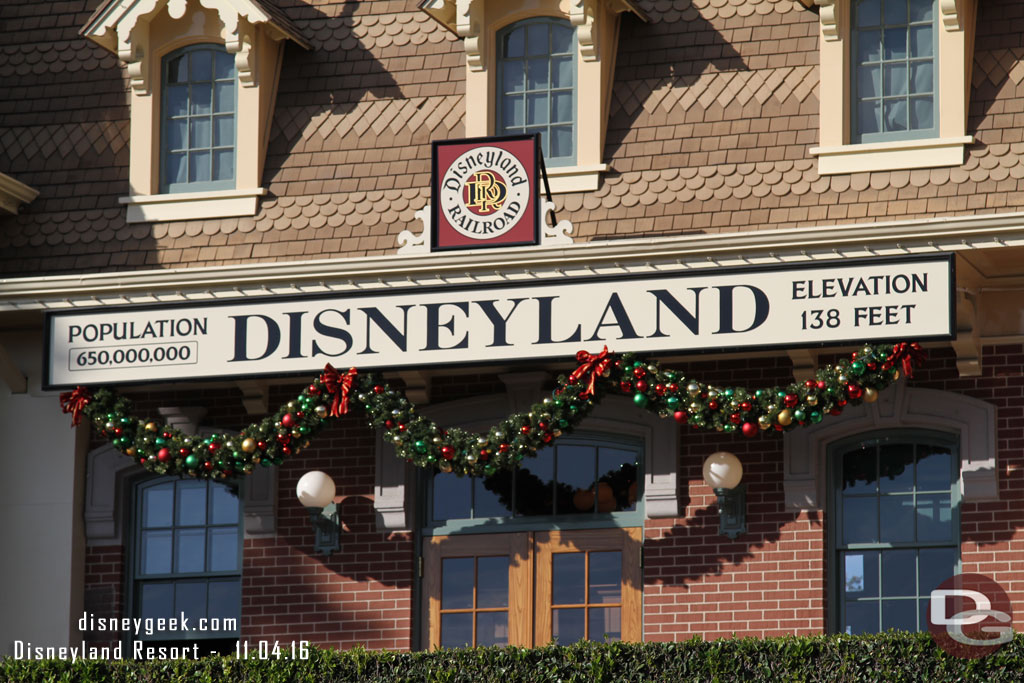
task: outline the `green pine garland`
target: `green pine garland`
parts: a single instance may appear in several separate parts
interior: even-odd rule
[[[256,465],[280,465],[290,455],[308,446],[313,436],[330,421],[350,411],[363,413],[370,428],[383,429],[385,440],[395,446],[396,454],[417,466],[477,476],[513,468],[576,427],[608,392],[630,395],[636,405],[699,430],[740,433],[750,438],[763,431],[783,431],[821,422],[826,415],[838,415],[846,405],[877,400],[877,392],[898,380],[901,366],[907,374],[924,356],[917,344],[905,343],[869,346],[834,364],[818,369],[815,380],[767,389],[726,388],[705,384],[632,354],[577,354],[581,367],[567,378],[562,376],[552,396],[532,405],[528,412],[512,414],[482,434],[441,427],[419,414],[402,392],[393,389],[376,373],[342,375],[329,367],[294,399],[263,420],[245,427],[239,434],[188,435],[173,427],[133,417],[130,400],[105,387],[91,394],[83,387],[61,397],[65,412],[73,413],[74,423],[83,413],[104,437],[151,472],[206,478],[222,478],[251,473]]]

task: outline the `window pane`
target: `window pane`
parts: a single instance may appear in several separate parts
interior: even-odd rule
[[[238,563],[238,526],[228,528],[210,528],[209,533],[209,547],[208,570],[213,572],[228,571],[235,571],[239,568]]]
[[[141,589],[140,594],[139,617],[144,618],[170,617],[174,612],[174,583],[143,583]]]
[[[858,33],[857,52],[857,57],[860,62],[879,62],[881,54],[881,32],[877,31],[863,31]]]
[[[554,513],[552,491],[553,493],[554,448],[548,447],[538,452],[537,457],[523,461],[516,473],[516,511],[519,516],[548,515]],[[559,500],[559,512],[571,511],[571,496],[566,496],[565,500]]]
[[[208,617],[213,618],[238,618],[240,614],[240,580],[236,579],[214,580],[209,582]]]
[[[167,117],[185,116],[187,114],[188,100],[188,86],[175,86],[166,88],[165,94],[167,111]]]
[[[521,61],[505,61],[502,65],[502,89],[506,93],[520,92],[524,90],[524,76],[525,64]]]
[[[560,92],[552,93],[552,98],[551,119],[552,123],[565,123],[572,122],[573,118],[573,93],[571,92]]]
[[[842,458],[842,485],[844,494],[857,494],[877,491],[876,449],[871,447],[845,453]]]
[[[902,99],[896,100],[885,100],[883,103],[884,131],[901,131],[907,129],[907,105],[906,100]]]
[[[892,629],[914,632],[918,630],[917,623],[917,600],[888,600],[882,602],[882,630]]]
[[[585,608],[552,609],[552,637],[561,645],[568,645],[584,639],[585,635],[584,628]]]
[[[918,449],[917,474],[917,487],[919,491],[945,491],[950,489],[951,485],[952,455],[948,448],[936,446],[921,445]]]
[[[477,559],[477,608],[483,608],[508,607],[509,581],[509,559],[506,555],[501,557],[481,557]]]
[[[572,45],[573,31],[571,28],[561,25],[551,25],[551,54],[563,54],[572,52]]]
[[[515,96],[513,97],[504,97],[502,107],[503,125],[506,129],[525,125],[524,106],[524,100],[522,96]]]
[[[622,558],[621,551],[609,551],[605,552],[589,552],[589,559],[590,563],[589,572],[588,603],[614,603],[621,602],[621,578]]]
[[[843,499],[843,530],[842,539],[844,544],[859,543],[875,543],[879,541],[878,524],[878,503],[876,497],[868,497],[858,498],[848,497]]]
[[[208,82],[212,80],[213,73],[212,58],[212,51],[208,50],[196,50],[189,53],[191,60],[190,80],[193,82],[202,81]]]
[[[574,80],[573,75],[573,60],[569,57],[552,58],[551,69],[552,80],[551,87],[556,88],[569,88],[573,87]]]
[[[211,136],[211,119],[207,117],[193,118],[190,121],[190,149],[211,147]]]
[[[452,473],[436,473],[433,478],[433,520],[437,522],[453,519],[467,519],[471,517],[471,499],[470,495],[472,479],[464,477],[459,477]]]
[[[621,607],[607,607],[605,608],[590,608],[588,612],[589,624],[588,623],[589,640],[598,642],[615,641],[621,640]]]
[[[167,84],[187,83],[188,79],[187,68],[187,55],[180,55],[167,61]]]
[[[143,574],[159,574],[172,573],[172,531],[146,531],[142,533],[141,546],[141,566]]]
[[[441,609],[445,610],[454,609],[468,609],[473,607],[474,569],[474,558],[446,558],[442,560],[442,586]]]
[[[897,496],[883,496],[880,501],[881,541],[890,543],[901,542],[914,542],[914,517],[915,513],[913,496],[907,495],[899,495]]]
[[[880,101],[874,100],[859,103],[858,112],[858,119],[859,129],[862,134],[869,134],[879,132],[881,127],[881,112]]]
[[[206,616],[206,609],[207,586],[205,581],[180,582],[175,585],[175,613],[183,613],[188,617],[202,618]]]
[[[857,1],[856,20],[857,27],[874,26],[880,25],[880,0],[861,0]]]
[[[953,535],[950,494],[917,495],[917,537],[919,541],[952,541]]]
[[[222,147],[225,146],[234,146],[234,118],[232,114],[227,116],[220,116],[214,117],[214,146]]]
[[[843,575],[842,579],[843,591],[846,598],[878,597],[878,551],[864,551],[862,552],[849,552],[841,553]]]
[[[239,499],[236,491],[231,487],[221,484],[212,483],[210,487],[211,491],[211,501],[210,524],[234,524],[238,522],[239,514]]]
[[[213,180],[232,180],[234,177],[234,149],[218,150],[214,152],[214,165]]]
[[[472,646],[473,613],[441,614],[441,647],[452,648]]]
[[[848,634],[874,633],[878,631],[879,625],[879,603],[875,601],[857,602],[847,601],[846,606],[845,623],[842,630]]]
[[[909,22],[932,21],[932,8],[934,0],[910,0]]]
[[[615,448],[600,447],[598,451],[598,477],[600,481],[607,482],[611,488],[616,501],[615,510],[634,510],[637,496],[637,452]]]
[[[925,26],[915,26],[910,28],[910,55],[913,57],[930,57],[933,53],[933,30],[930,24]]]
[[[878,66],[861,66],[857,68],[858,78],[858,89],[857,93],[859,98],[876,97],[880,96],[880,70]]]
[[[185,154],[167,154],[166,159],[166,179],[168,183],[181,183],[186,182],[187,174],[187,163]]]
[[[215,89],[214,93],[215,97],[215,112],[231,112],[235,110],[234,82],[223,82],[215,84]]]
[[[216,79],[234,79],[234,61],[233,57],[225,52],[214,51],[214,75]]]
[[[931,93],[933,86],[933,65],[929,62],[911,64],[910,92],[915,93]],[[928,101],[930,105],[930,97]]]
[[[527,40],[527,55],[545,55],[549,54],[549,44],[548,23],[534,23],[527,26],[528,35]]]
[[[884,60],[904,59],[907,55],[907,28],[898,28],[896,29],[886,29],[883,36],[884,46]]]
[[[209,151],[195,152],[189,155],[189,182],[196,182],[209,181],[211,168],[211,155]]]
[[[187,119],[177,119],[166,122],[166,146],[168,150],[176,150],[185,149],[187,144]]]
[[[190,115],[206,115],[211,113],[212,86],[208,84],[193,84],[190,88]]]
[[[504,57],[511,58],[520,58],[524,56],[524,48],[525,32],[524,28],[520,27],[507,34],[504,39]]]
[[[173,482],[144,489],[143,498],[143,527],[149,528],[156,527],[168,527],[172,525],[173,507],[173,492],[174,486]]]
[[[879,451],[880,458],[879,463],[880,473],[879,482],[881,492],[909,492],[913,490],[914,484],[914,444],[881,444]]]
[[[910,115],[911,113],[910,127],[915,130],[933,128],[933,102],[931,97],[925,97],[923,98],[912,98],[911,103]]]
[[[557,553],[552,556],[552,604],[585,604],[585,553]]]
[[[539,90],[548,88],[550,85],[548,69],[549,69],[549,60],[545,58],[539,59],[531,59],[526,62],[527,70],[527,90]]]
[[[507,483],[504,487],[493,490],[488,490],[483,479],[479,478],[473,478],[474,486],[474,505],[473,518],[506,517],[511,516],[511,506],[512,502],[511,487]],[[511,482],[511,478],[498,479],[499,482]],[[504,494],[505,503],[503,503],[499,494]],[[494,479],[490,484],[494,489]]]
[[[916,564],[917,550],[912,549],[904,550],[887,550],[881,552],[882,570],[882,597],[911,596],[917,596],[917,575]]]
[[[883,82],[884,84],[884,94],[888,96],[897,95],[902,95],[907,93],[907,79],[908,77],[906,64],[885,65]]]
[[[508,612],[485,612],[476,614],[477,622],[477,646],[508,645]]]
[[[203,572],[205,568],[205,556],[206,534],[205,529],[180,529],[175,531],[175,572],[182,573]]]
[[[206,523],[206,508],[207,498],[206,483],[199,481],[178,481],[177,486],[177,525],[201,525]]]
[[[953,548],[922,548],[919,552],[919,579],[920,595],[927,596],[944,581],[954,575],[957,556],[957,551]]]
[[[557,478],[559,483],[564,483],[576,489],[590,489],[595,483],[596,449],[591,446],[568,445],[557,448]]]
[[[885,0],[884,5],[884,20],[887,25],[907,24],[907,4],[906,0]]]

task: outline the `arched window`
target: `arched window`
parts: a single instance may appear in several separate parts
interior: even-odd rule
[[[959,442],[955,436],[931,430],[892,430],[873,433],[835,443],[828,450],[831,490],[829,537],[832,550],[836,608],[832,610],[833,630],[852,634],[878,632],[891,628],[912,631],[926,631],[930,591],[959,571]]]
[[[855,92],[854,130],[853,141],[862,143],[930,137],[937,134],[936,92],[937,88],[936,42],[937,30],[935,0],[855,0],[852,4],[852,34],[851,53],[854,63],[853,88]]]
[[[576,89],[575,32],[568,20],[551,18],[536,18],[515,23],[499,32],[497,44],[498,77],[497,86],[497,130],[499,134],[519,134],[540,133],[545,162],[551,166],[575,164]]]
[[[149,645],[199,642],[201,655],[213,650],[225,652],[233,650],[239,631],[241,596],[242,512],[237,487],[214,481],[162,477],[143,481],[135,486],[135,527],[133,535],[131,613],[134,618],[152,619],[188,617],[187,631],[176,623],[165,631],[141,632],[135,636]]]
[[[222,46],[210,44],[191,45],[168,54],[162,61],[161,191],[172,193],[235,188],[236,108],[236,72],[233,58]]]

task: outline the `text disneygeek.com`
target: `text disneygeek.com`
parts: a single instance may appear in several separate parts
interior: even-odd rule
[[[118,642],[113,645],[90,645],[84,640],[77,645],[55,646],[20,640],[13,641],[13,658],[17,660],[32,660],[55,659],[75,661],[79,659],[97,660],[132,659],[138,660],[197,659],[204,656],[222,654],[222,650],[204,648],[202,638],[238,632],[237,618],[193,618],[181,613],[179,617],[167,618],[114,618],[98,617],[87,612],[78,621],[78,631],[90,634],[93,640],[108,639],[97,634],[109,634],[110,640],[131,637],[130,642]],[[234,655],[240,659],[309,659],[309,641],[247,641],[237,640]],[[145,637],[154,637],[159,640],[159,644],[148,643]],[[181,638],[180,646],[167,642]]]

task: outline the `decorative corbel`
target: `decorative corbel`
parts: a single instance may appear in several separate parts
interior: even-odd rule
[[[815,0],[815,4],[819,5],[819,19],[821,26],[824,39],[828,41],[836,41],[840,40],[837,5],[837,0]]]
[[[117,46],[117,54],[119,59],[126,64],[126,70],[129,80],[130,88],[140,94],[149,94],[149,62],[146,50],[148,46],[149,30],[148,22],[140,21],[129,31],[118,35]]]
[[[978,301],[977,296],[974,292],[961,290],[957,294],[957,306],[956,337],[951,344],[957,358],[956,362],[959,377],[975,377],[981,375],[981,344],[977,326]]]
[[[483,71],[486,67],[484,58],[485,44],[485,38],[482,31],[483,19],[483,3],[477,0],[456,0],[456,33],[462,38],[467,61],[467,67],[472,71]]]
[[[235,67],[241,87],[255,87],[258,82],[255,66],[257,62],[254,45],[253,26],[246,21],[244,26],[239,26],[225,41],[225,49],[234,56]]]
[[[793,364],[793,373],[794,379],[798,382],[803,382],[809,379],[815,379],[815,371],[818,366],[818,356],[817,352],[806,349],[793,349],[787,352]]]
[[[269,388],[266,383],[256,380],[242,380],[237,382],[237,385],[242,394],[242,402],[248,414],[253,415],[266,415],[269,411]]]
[[[951,31],[960,30],[963,28],[960,16],[959,2],[956,0],[939,0],[939,13],[942,24],[945,29]]]
[[[405,389],[406,397],[412,402],[419,405],[429,403],[430,398],[431,376],[427,373],[416,370],[399,370],[398,375],[405,384]]]
[[[576,0],[570,11],[570,21],[576,28],[577,40],[583,61],[596,61],[599,57],[598,47],[596,37],[598,31],[597,22],[597,0]]]

